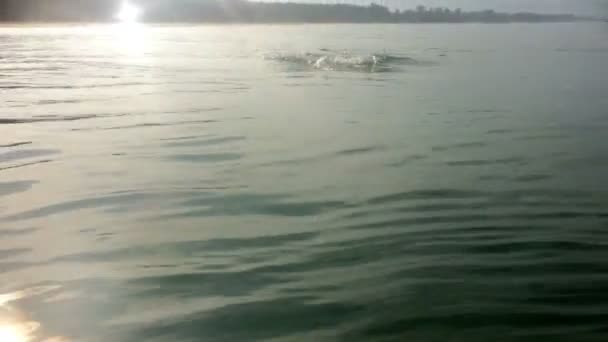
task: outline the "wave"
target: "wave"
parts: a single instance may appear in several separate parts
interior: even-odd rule
[[[0,125],[22,124],[27,123],[53,122],[62,121],[74,121],[88,119],[97,118],[101,116],[92,114],[90,115],[64,116],[56,115],[41,116],[37,117],[19,118],[0,118]],[[7,147],[6,145],[2,147]]]
[[[19,146],[32,144],[32,142],[30,141],[24,141],[22,142],[18,142],[1,145],[0,144],[0,148],[6,148],[15,147]]]
[[[383,53],[364,55],[359,55],[344,51],[340,52],[333,52],[323,48],[320,53],[313,53],[309,52],[301,53],[275,53],[266,55],[265,59],[286,63],[308,69],[312,69],[328,71],[343,71],[376,72],[388,72],[398,70],[398,66],[407,65],[421,65],[426,63],[417,60],[410,57],[394,55]]]

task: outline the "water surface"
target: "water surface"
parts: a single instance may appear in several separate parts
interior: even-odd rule
[[[0,331],[40,340],[73,341],[603,341],[608,331],[608,149],[608,28],[605,24],[437,25],[104,26],[0,27],[0,294]]]

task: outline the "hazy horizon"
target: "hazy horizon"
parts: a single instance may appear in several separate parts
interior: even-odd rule
[[[0,20],[29,22],[50,21],[108,22],[117,20],[124,21],[168,22],[357,22],[537,22],[585,20],[572,16],[577,14],[588,15],[599,14],[585,11],[581,8],[577,11],[546,7],[535,10],[528,8],[473,7],[474,0],[459,0],[463,3],[442,4],[440,0],[402,0],[261,0],[249,3],[224,0],[92,0],[58,0],[52,3],[41,0],[11,0],[4,2],[6,11],[0,13]],[[457,11],[409,11],[398,13],[390,10],[403,9],[413,9],[422,4],[429,10],[438,7],[449,8]],[[315,3],[335,4],[339,5],[352,4],[360,6],[334,6],[330,7],[310,5]],[[376,3],[387,8],[369,7],[369,3]],[[540,14],[522,14],[517,12],[532,12]],[[286,4],[287,1],[303,5]],[[511,5],[515,5],[515,0],[510,0]],[[490,9],[496,12],[484,12]]]
[[[499,12],[513,13],[518,12],[531,12],[545,14],[559,14],[592,15],[604,16],[608,14],[608,4],[602,0],[538,0],[534,1],[524,0],[249,0],[253,2],[286,2],[309,3],[340,3],[360,5],[365,6],[371,3],[379,4],[394,9],[411,9],[421,5],[428,7],[441,7],[453,9],[460,8],[466,11],[493,10]],[[119,3],[124,0],[98,0],[97,4],[93,5],[103,11],[105,7],[115,7],[114,3]],[[158,2],[157,0],[128,0],[144,8],[152,6]],[[11,6],[10,4],[16,2],[9,0],[0,0],[0,10],[5,6]],[[203,2],[210,2],[210,0],[188,0],[192,3]],[[54,3],[43,6],[49,8],[60,6]],[[225,0],[213,0],[218,2],[222,2]],[[95,4],[95,0],[89,2]]]

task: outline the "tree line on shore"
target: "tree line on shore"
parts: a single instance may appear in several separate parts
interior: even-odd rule
[[[148,22],[240,22],[247,23],[294,22],[361,23],[365,22],[392,23],[444,23],[485,22],[492,23],[515,22],[562,22],[593,19],[566,14],[506,13],[496,12],[492,10],[480,11],[464,11],[460,9],[434,8],[427,8],[423,6],[408,10],[392,10],[387,7],[376,4],[365,6],[342,3],[322,4],[287,2],[253,2],[242,0],[134,0],[129,1],[142,9],[142,20]],[[106,22],[115,20],[115,15],[124,0],[0,0],[0,21],[23,22]]]

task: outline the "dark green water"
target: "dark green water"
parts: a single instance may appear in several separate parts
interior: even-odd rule
[[[598,24],[234,26],[144,27],[131,25],[79,27],[0,27],[0,295],[0,341],[602,341],[608,331],[608,25]]]

